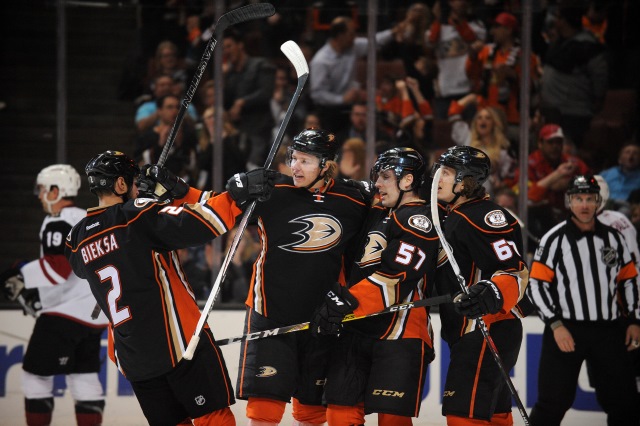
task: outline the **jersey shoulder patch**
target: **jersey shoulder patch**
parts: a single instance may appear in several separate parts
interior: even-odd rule
[[[497,210],[492,210],[485,214],[484,219],[485,224],[493,228],[501,228],[508,224],[505,214],[502,210],[496,209]]]
[[[489,233],[494,232],[502,232],[512,227],[517,221],[512,215],[496,204],[488,200],[481,200],[477,202],[464,205],[454,211],[466,222],[474,227]]]
[[[430,220],[426,215],[417,214],[411,216],[408,220],[408,225],[425,233],[429,233],[433,228],[432,222]]]

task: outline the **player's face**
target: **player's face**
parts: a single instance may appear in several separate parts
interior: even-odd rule
[[[295,186],[300,187],[305,187],[309,185],[317,178],[321,171],[319,166],[320,164],[320,159],[316,156],[298,151],[293,151],[291,154],[291,165],[290,163],[291,172]]]
[[[595,215],[598,204],[598,194],[574,194],[570,196],[569,203],[571,211],[577,220],[582,223],[589,223],[594,220]]]
[[[454,188],[457,184],[455,181],[455,177],[456,173],[455,169],[445,166],[441,166],[442,171],[438,183],[438,192],[437,197],[439,201],[449,202],[453,200],[455,196],[454,192]],[[459,192],[460,188],[455,188],[455,192]]]
[[[392,170],[386,170],[379,173],[376,181],[375,182],[375,186],[380,196],[380,202],[382,206],[391,208],[394,207],[400,195],[395,174]]]

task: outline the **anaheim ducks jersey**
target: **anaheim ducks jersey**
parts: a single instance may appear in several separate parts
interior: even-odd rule
[[[88,280],[94,296],[109,319],[114,347],[110,349],[110,356],[129,380],[138,381],[156,377],[168,372],[180,361],[199,320],[200,312],[194,295],[174,250],[203,244],[224,233],[234,225],[236,216],[241,212],[226,192],[211,198],[211,193],[204,193],[192,188],[186,197],[170,204],[148,199],[138,199],[106,207],[89,209],[86,217],[75,226],[67,238],[65,253],[77,275]]]
[[[394,304],[410,302],[422,299],[431,294],[433,288],[439,249],[439,240],[431,219],[431,215],[424,201],[420,200],[402,205],[396,211],[376,206],[371,209],[366,222],[366,232],[360,253],[351,269],[349,290],[358,299],[359,305],[354,312],[354,316],[362,316],[380,311]],[[375,338],[393,340],[404,338],[420,338],[432,347],[432,334],[430,325],[428,308],[415,308],[345,323],[345,327]]]
[[[21,269],[24,279],[25,287],[30,289],[37,288],[42,306],[41,314],[57,315],[73,320],[87,326],[102,328],[106,326],[108,322],[106,317],[101,313],[93,320],[92,315],[96,302],[86,281],[74,274],[68,261],[64,255],[64,239],[74,225],[86,215],[86,211],[77,207],[71,206],[62,209],[58,215],[47,215],[42,224],[40,231],[40,258],[27,263]]]
[[[505,319],[520,318],[532,312],[532,305],[527,297],[523,297],[529,281],[529,272],[522,258],[522,233],[517,220],[510,213],[486,198],[471,200],[449,209],[442,225],[445,238],[450,245],[455,259],[467,286],[473,285],[480,280],[491,280],[498,286],[505,301],[501,312],[483,317],[487,324]],[[447,342],[452,343],[464,334],[476,329],[476,322],[456,313],[452,304],[444,304],[439,307],[443,326],[443,337]],[[441,277],[437,280],[437,294],[455,294],[462,291],[450,265],[446,262],[440,266]]]
[[[322,303],[327,292],[336,281],[345,282],[343,271],[343,257],[349,245],[353,243],[361,227],[368,209],[362,196],[356,188],[347,185],[341,181],[331,180],[321,190],[313,191],[295,186],[291,178],[284,176],[276,185],[268,201],[257,204],[252,220],[257,224],[261,248],[254,265],[246,304],[262,315],[282,324],[293,324],[309,321],[315,309]]]

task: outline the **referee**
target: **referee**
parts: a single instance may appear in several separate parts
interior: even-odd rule
[[[529,294],[545,324],[538,378],[538,399],[532,410],[530,418],[532,426],[558,426],[574,401],[578,378],[583,360],[591,364],[597,399],[607,414],[607,425],[639,425],[640,412],[637,408],[639,400],[630,359],[626,352],[640,348],[640,323],[638,275],[633,259],[622,235],[615,229],[605,225],[596,219],[596,211],[601,201],[598,182],[591,176],[576,176],[566,193],[565,201],[571,212],[570,218],[554,227],[543,237],[535,254],[530,274]]]

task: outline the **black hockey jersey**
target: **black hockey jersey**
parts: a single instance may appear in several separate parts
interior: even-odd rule
[[[432,293],[439,249],[439,240],[431,219],[431,213],[423,200],[403,204],[395,211],[381,207],[372,208],[366,222],[366,233],[359,256],[352,268],[349,280],[349,291],[359,300],[359,306],[354,312],[354,316],[362,316],[380,311],[392,305],[423,299]],[[428,308],[416,308],[345,323],[345,327],[376,338],[394,340],[402,338],[420,338],[432,347],[431,327],[429,323]]]
[[[523,297],[529,281],[529,273],[522,256],[522,233],[517,220],[508,212],[493,202],[487,198],[471,200],[456,206],[450,210],[443,222],[444,235],[451,248],[467,287],[481,280],[491,280],[498,286],[504,298],[504,304],[501,312],[483,317],[487,324],[504,319],[522,317],[532,312],[532,305],[527,297]],[[452,343],[465,333],[473,331],[476,327],[476,322],[456,313],[452,303],[439,306],[443,327],[443,337],[447,342]],[[440,267],[437,289],[438,294],[455,294],[461,291],[460,285],[448,263]]]
[[[257,205],[252,220],[257,223],[261,249],[254,264],[248,297],[245,303],[258,313],[282,324],[293,324],[309,321],[315,309],[322,303],[327,292],[336,281],[344,282],[343,254],[361,228],[368,209],[360,191],[340,181],[332,180],[320,190],[312,191],[294,186],[291,177],[283,177],[276,185],[269,200]]]
[[[65,253],[77,275],[88,280],[92,291],[102,310],[109,318],[114,346],[110,356],[129,380],[138,381],[156,377],[168,372],[179,363],[201,315],[194,295],[174,250],[203,244],[224,233],[234,225],[236,216],[241,212],[226,192],[211,198],[211,193],[198,191],[192,188],[186,197],[171,204],[157,202],[150,199],[138,199],[104,208],[89,209],[86,217],[74,227],[67,238]],[[187,201],[194,204],[180,204]]]

